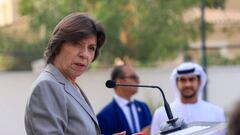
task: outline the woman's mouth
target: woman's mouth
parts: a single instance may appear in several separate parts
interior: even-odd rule
[[[86,65],[79,63],[75,63],[76,67],[81,69],[86,67]]]

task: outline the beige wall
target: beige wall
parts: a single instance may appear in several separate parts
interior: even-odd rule
[[[225,2],[226,6],[225,4],[226,9],[231,10],[229,9],[234,10],[239,10],[240,12],[240,0],[226,0],[226,4]]]
[[[18,4],[19,0],[0,0],[0,27],[12,24],[20,17],[18,11]]]
[[[3,26],[8,25],[12,23],[13,23],[14,14],[13,11],[14,11],[13,8],[13,1],[11,0],[0,0],[0,27]]]

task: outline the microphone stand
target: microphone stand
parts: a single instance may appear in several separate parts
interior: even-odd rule
[[[169,105],[167,101],[164,93],[162,89],[158,86],[141,85],[137,85],[123,84],[117,84],[114,86],[120,86],[137,87],[154,88],[160,89],[159,90],[161,93],[163,98],[165,111],[166,111],[168,119],[168,121],[162,125],[161,124],[160,131],[161,131],[160,134],[164,135],[175,131],[180,130],[187,127],[187,125],[184,121],[183,119],[177,118],[173,118],[172,112]]]

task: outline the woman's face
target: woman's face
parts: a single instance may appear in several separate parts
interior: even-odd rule
[[[74,43],[69,43],[71,42],[64,43],[61,49],[59,54],[55,57],[55,59],[53,63],[63,74],[68,80],[74,81],[77,79],[75,78],[79,76],[86,70],[87,70],[95,55],[95,52],[97,47],[96,36],[90,36],[78,42]]]

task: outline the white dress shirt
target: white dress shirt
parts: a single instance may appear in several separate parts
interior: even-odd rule
[[[115,94],[114,97],[115,100],[122,110],[127,120],[128,124],[129,125],[132,132],[132,134],[134,130],[131,117],[129,107],[126,105],[130,102],[129,101]],[[131,108],[133,112],[134,118],[136,125],[136,129],[138,133],[140,131],[140,127],[139,122],[138,115],[137,113],[135,104],[132,104]],[[133,100],[135,99],[131,98],[131,102],[135,101]]]
[[[171,104],[170,104],[174,118],[178,117],[179,118],[183,118],[184,120],[187,124],[191,122],[197,121],[206,122],[224,122],[225,120],[224,112],[222,108],[206,102],[202,100],[201,100],[194,104],[184,104],[180,102],[176,101]],[[151,135],[156,135],[154,134],[159,133],[161,125],[165,122],[168,121],[168,118],[165,111],[164,107],[161,107],[157,109],[154,114],[151,127]]]

